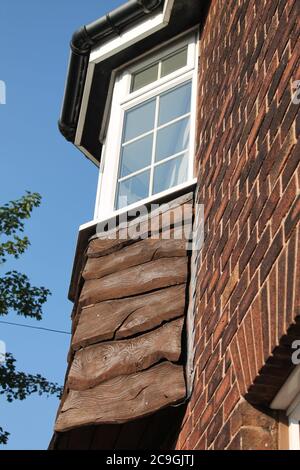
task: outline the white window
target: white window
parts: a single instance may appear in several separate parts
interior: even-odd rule
[[[99,219],[110,215],[115,212],[142,204],[187,185],[193,182],[193,162],[195,150],[195,127],[197,60],[196,34],[194,33],[161,49],[150,56],[139,60],[116,74],[113,92],[112,104],[106,140],[103,150],[95,217]]]
[[[300,379],[300,365],[297,365],[275,397],[271,404],[271,409],[284,410],[288,423],[287,447],[291,450],[300,450]]]
[[[294,400],[287,410],[289,434],[289,446],[290,450],[300,450],[300,392]]]

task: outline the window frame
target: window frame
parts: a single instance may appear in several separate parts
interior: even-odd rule
[[[143,57],[138,58],[132,63],[115,72],[115,76],[110,114],[106,137],[103,147],[101,160],[94,219],[103,219],[137,207],[155,200],[189,186],[195,182],[194,173],[194,159],[195,151],[197,83],[198,31],[194,30],[182,37],[176,38]],[[190,137],[188,171],[188,177],[186,182],[168,189],[162,192],[154,194],[118,210],[115,209],[115,201],[118,179],[124,121],[126,111],[158,95],[187,82],[192,81],[192,93],[190,117]],[[165,58],[186,46],[188,47],[187,54],[187,65],[133,92],[130,92],[131,82],[133,74],[146,68],[150,65]]]
[[[300,390],[298,394],[295,398],[289,407],[286,412],[288,419],[289,441],[289,450],[300,450]]]

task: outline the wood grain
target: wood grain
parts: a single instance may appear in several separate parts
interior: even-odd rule
[[[89,257],[100,257],[116,251],[130,243],[141,239],[145,239],[150,232],[160,238],[160,232],[167,230],[181,222],[183,213],[185,216],[185,222],[187,223],[192,220],[192,215],[193,193],[189,193],[181,196],[160,206],[149,214],[139,216],[127,223],[123,223],[122,225],[111,230],[102,232],[98,231],[97,235],[90,241],[87,253]]]
[[[164,322],[180,317],[185,313],[185,305],[186,301],[185,296],[186,284],[166,288],[155,292],[128,298],[117,300],[104,301],[93,306],[83,308],[80,313],[77,327],[72,342],[72,349],[76,350],[80,348],[100,341],[125,338],[143,332],[156,328]]]
[[[179,403],[185,398],[186,391],[183,367],[167,362],[163,362],[147,370],[126,376],[119,377],[106,381],[95,387],[84,391],[78,391],[70,390],[69,394],[56,421],[55,430],[60,432],[84,425],[106,423],[122,423],[148,415],[166,406]]]
[[[90,258],[88,259],[82,275],[85,280],[94,279],[98,279],[115,272],[119,272],[125,269],[152,261],[161,258],[168,258],[186,256],[186,240],[159,240],[147,239],[145,240],[139,241],[116,252],[99,258]]]
[[[70,389],[77,390],[84,390],[96,386],[102,382],[121,375],[128,375],[146,369],[164,359],[174,362],[179,360],[181,353],[181,340],[184,318],[167,323],[161,327],[143,335],[127,340],[107,342],[88,347],[80,350],[76,353],[72,363],[68,378],[68,385]]]
[[[80,297],[79,302],[80,306],[85,306],[94,304],[103,301],[131,296],[174,285],[180,284],[185,282],[187,278],[188,257],[178,257],[176,258],[162,258],[115,273],[111,274],[100,279],[87,280],[84,285]]]

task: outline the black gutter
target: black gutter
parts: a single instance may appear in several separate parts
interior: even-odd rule
[[[74,142],[84,88],[90,53],[92,48],[110,37],[119,35],[127,27],[133,23],[143,18],[161,6],[163,0],[131,0],[94,22],[80,28],[73,34],[70,46],[71,48],[71,54],[61,116],[58,124],[60,131],[68,141]]]

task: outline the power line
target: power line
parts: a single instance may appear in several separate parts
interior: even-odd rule
[[[71,335],[71,333],[66,331],[51,329],[43,327],[39,327],[28,325],[16,323],[4,321],[0,320],[0,323],[9,325],[16,326],[33,329],[42,330],[50,332],[65,334]]]

